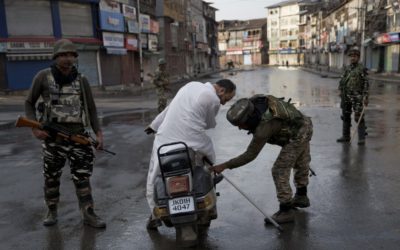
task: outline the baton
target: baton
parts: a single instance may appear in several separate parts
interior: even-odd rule
[[[223,174],[224,179],[225,179],[241,194],[256,208],[274,225],[278,230],[282,232],[283,230],[281,226],[273,219],[269,216],[261,209],[256,205],[254,201],[243,192],[230,180],[225,176]]]
[[[363,105],[363,108],[359,119],[358,120],[358,121],[355,127],[352,132],[350,139],[349,144],[351,144],[354,138],[356,132],[363,117],[365,111],[365,107],[367,106]]]

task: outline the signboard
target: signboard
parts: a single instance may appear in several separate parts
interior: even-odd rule
[[[131,19],[136,19],[136,9],[134,7],[123,4],[122,9],[122,10],[124,17]]]
[[[103,32],[103,45],[106,47],[124,47],[124,36],[123,34],[115,33]]]
[[[111,0],[101,0],[99,4],[100,10],[100,11],[104,11],[116,13],[121,13],[120,8],[120,4],[118,2]]]
[[[150,32],[156,34],[160,33],[159,32],[159,23],[156,21],[152,19],[150,21]]]
[[[141,33],[140,35],[141,47],[145,49],[149,48],[148,47],[148,41],[147,34],[145,34]]]
[[[116,13],[104,11],[100,11],[100,25],[101,29],[106,30],[113,31],[124,32],[124,19],[122,14],[120,13]]]
[[[141,28],[141,32],[148,33],[150,33],[150,16],[148,15],[140,14]]]
[[[138,40],[136,36],[132,35],[127,35],[125,39],[125,46],[127,50],[133,51],[137,51],[138,49]]]
[[[134,20],[126,19],[128,31],[128,33],[137,33],[135,34],[139,33],[139,24],[138,22]]]
[[[148,34],[148,50],[153,51],[157,51],[158,45],[158,39],[157,35],[152,34]]]

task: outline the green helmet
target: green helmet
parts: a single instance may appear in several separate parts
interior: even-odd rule
[[[74,57],[78,57],[78,55],[76,47],[70,40],[66,39],[60,39],[54,44],[53,53],[53,59],[55,59],[59,54],[64,53],[72,53],[76,56]]]
[[[360,51],[358,47],[354,46],[355,47],[350,48],[347,54],[349,56],[353,55],[357,55],[360,56]]]
[[[164,58],[160,58],[158,61],[158,64],[161,65],[166,64],[166,62]]]
[[[235,102],[230,108],[227,113],[227,119],[232,125],[237,126],[245,123],[254,110],[254,106],[252,102],[247,98],[243,98]]]

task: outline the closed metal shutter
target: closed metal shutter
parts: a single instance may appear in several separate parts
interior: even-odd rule
[[[4,0],[8,33],[9,33],[9,36],[52,36],[53,34],[51,11],[50,5],[50,1],[46,0]]]
[[[78,63],[79,71],[80,73],[84,74],[89,81],[90,86],[95,86],[99,85],[98,72],[97,64],[96,51],[79,51]]]
[[[62,31],[62,35],[65,37],[72,36],[93,37],[93,24],[91,8],[90,4],[85,4],[66,2],[60,2],[59,6]]]

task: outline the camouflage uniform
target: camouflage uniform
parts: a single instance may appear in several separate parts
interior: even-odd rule
[[[160,113],[166,108],[167,104],[167,94],[169,82],[169,76],[167,72],[157,69],[154,76],[153,83],[156,87],[156,91],[158,98],[158,112]]]
[[[343,137],[337,140],[340,141],[349,141],[350,139],[351,115],[354,111],[354,119],[357,123],[360,118],[362,112],[363,106],[363,100],[368,98],[368,93],[369,83],[368,83],[366,70],[361,64],[357,63],[358,64],[351,64],[350,66],[346,67],[342,76],[339,84],[339,88],[341,95],[341,103],[343,126]],[[365,140],[366,129],[365,125],[364,114],[360,122],[358,129],[358,136],[361,143]]]
[[[26,116],[31,119],[51,123],[55,126],[64,129],[73,134],[89,135],[84,128],[90,126],[96,134],[101,131],[98,120],[96,108],[88,80],[73,67],[69,75],[64,76],[54,63],[50,68],[40,71],[35,77],[27,99],[25,103],[25,108]],[[93,201],[90,183],[89,179],[92,173],[95,155],[91,144],[85,145],[65,140],[52,134],[42,142],[44,166],[43,165],[44,185],[44,196],[46,204],[49,208],[49,212],[44,222],[44,225],[51,225],[56,223],[57,213],[56,213],[60,195],[59,191],[62,169],[68,159],[70,165],[71,173],[79,203],[85,223],[95,227],[105,227],[105,223],[101,221],[93,211]],[[66,47],[67,52],[76,52],[71,42],[62,39],[55,46],[55,51],[64,52],[62,49]],[[40,96],[43,100],[36,110],[36,103]],[[37,120],[37,111],[40,115]]]
[[[255,106],[255,110],[248,113],[260,113],[261,118],[248,128],[253,135],[253,138],[245,152],[239,156],[230,160],[224,164],[231,169],[241,166],[255,159],[266,143],[282,146],[281,151],[272,169],[272,173],[277,193],[278,202],[289,207],[292,200],[292,192],[289,181],[292,167],[294,171],[294,183],[297,190],[300,195],[306,195],[308,182],[309,164],[311,160],[310,153],[310,142],[313,132],[312,123],[310,118],[306,117],[291,104],[283,100],[270,95],[266,96],[261,95],[257,95],[250,99]],[[235,116],[229,113],[235,109],[233,107],[227,112],[228,120],[235,125],[235,123],[229,116]],[[243,121],[247,119],[247,123],[250,124],[253,118],[244,118]]]

